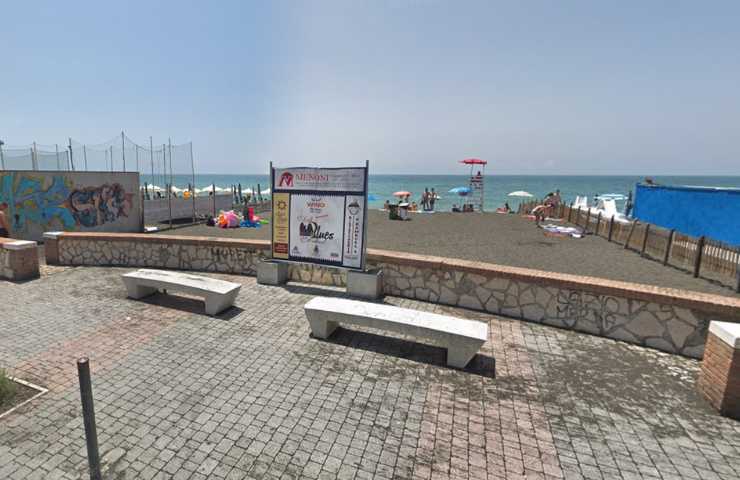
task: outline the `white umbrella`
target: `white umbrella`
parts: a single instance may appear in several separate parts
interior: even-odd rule
[[[150,185],[149,188],[150,190],[155,191],[164,191],[164,189],[156,185]]]
[[[269,195],[271,193],[271,189],[269,188],[266,189],[261,191],[260,193],[263,195]]]
[[[515,191],[510,193],[509,192],[508,196],[517,197],[523,197],[530,198],[535,196],[525,191]]]
[[[176,193],[182,192],[185,190],[180,188],[179,188],[173,185],[171,188],[172,191]]]

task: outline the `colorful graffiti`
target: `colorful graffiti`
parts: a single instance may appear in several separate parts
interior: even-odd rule
[[[0,203],[7,202],[10,207],[10,217],[13,233],[22,235],[34,224],[42,229],[55,228],[63,230],[77,230],[101,226],[129,216],[133,205],[133,193],[127,193],[120,183],[105,183],[99,186],[76,187],[73,181],[63,174],[45,175],[38,175],[26,173],[5,173],[0,176]]]

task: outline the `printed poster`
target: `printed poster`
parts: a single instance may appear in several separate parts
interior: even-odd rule
[[[343,241],[343,265],[352,268],[361,268],[362,264],[364,233],[364,222],[365,200],[364,196],[347,195],[345,199],[344,240]]]
[[[282,259],[289,259],[289,231],[290,219],[289,215],[290,209],[290,194],[286,193],[273,193],[273,217],[272,221],[273,229],[273,240],[272,244],[273,252],[273,258]]]
[[[345,197],[341,195],[331,195],[291,194],[290,223],[290,259],[328,262],[342,264],[342,243]]]

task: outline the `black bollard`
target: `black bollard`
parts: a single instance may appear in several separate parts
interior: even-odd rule
[[[86,356],[77,360],[77,365],[80,388],[82,406],[90,475],[90,480],[101,480],[102,476],[99,455],[93,400],[91,381],[89,365],[89,360]]]

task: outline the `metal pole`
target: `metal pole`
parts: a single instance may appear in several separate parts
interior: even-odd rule
[[[173,178],[172,171],[172,157],[171,140],[172,139],[168,138],[168,143],[169,163],[170,171],[168,192],[169,190],[169,206],[170,226],[170,230],[172,227],[172,195],[173,181],[172,176]]]
[[[84,159],[85,171],[88,171],[88,165],[86,151],[86,147],[87,146],[83,145],[83,155]]]
[[[215,220],[216,216],[216,200],[215,183],[212,183],[212,197],[213,203],[212,201],[213,209],[213,217]]]
[[[154,174],[154,170],[153,149],[153,143],[152,136],[150,136],[150,153],[151,171],[152,179],[151,177],[152,183],[156,181]]]
[[[136,171],[138,172],[140,171],[139,166],[139,157],[138,150],[139,146],[137,145],[135,145],[135,149],[136,165]]]
[[[73,150],[72,146],[71,137],[68,137],[69,157],[69,169],[73,171],[75,170],[74,163],[73,154]]]
[[[166,149],[166,145],[162,144],[163,166],[162,184],[165,185],[167,182],[167,166]]]
[[[110,160],[110,171],[112,172],[114,171],[113,162],[113,147],[111,144],[110,149],[110,156],[109,154]]]
[[[125,173],[126,169],[125,150],[125,138],[123,130],[121,134],[122,150],[122,156],[123,170]]]
[[[59,153],[58,144],[55,144],[55,152],[56,156],[57,170],[61,170],[61,167],[59,159]]]
[[[193,146],[191,140],[190,145],[191,164],[192,180],[192,185],[191,196],[192,202],[193,224],[196,220],[196,213],[195,192],[196,188],[195,183],[195,172],[194,165]]]
[[[87,447],[88,460],[91,480],[101,480],[102,476],[99,455],[93,400],[89,363],[89,359],[86,356],[77,360],[77,366],[80,388],[81,399],[85,432]]]
[[[33,170],[38,170],[37,148],[35,140],[33,143],[32,154],[32,160]]]
[[[597,236],[599,235],[601,222],[602,217],[602,213],[600,210],[597,217],[597,222],[596,226],[595,233]]]
[[[5,170],[5,166],[4,157],[2,150],[2,146],[3,144],[4,143],[0,142],[0,168],[3,170]]]

